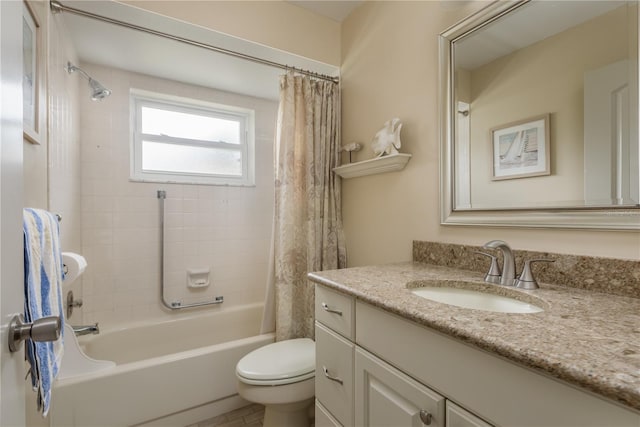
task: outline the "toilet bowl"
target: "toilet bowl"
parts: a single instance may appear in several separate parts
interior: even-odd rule
[[[251,352],[242,358],[236,366],[237,386],[239,395],[250,402],[259,403],[265,406],[264,427],[306,427],[310,426],[309,409],[313,402],[315,383],[315,342],[307,338],[301,338],[282,341],[267,345]]]

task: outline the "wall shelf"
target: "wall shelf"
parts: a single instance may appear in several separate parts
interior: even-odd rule
[[[342,165],[333,169],[334,172],[343,178],[351,178],[375,174],[401,170],[405,167],[412,155],[403,153],[396,153],[398,154],[389,155],[375,158],[359,162]]]

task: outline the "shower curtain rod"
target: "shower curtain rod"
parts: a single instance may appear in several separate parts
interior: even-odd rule
[[[337,83],[339,82],[339,78],[283,64],[231,50],[215,46],[189,39],[140,26],[78,9],[61,4],[59,1],[54,0],[50,2],[50,7],[53,13],[57,13],[66,12],[109,23],[135,30],[158,36],[227,55],[257,63],[289,71],[293,71],[316,78]]]

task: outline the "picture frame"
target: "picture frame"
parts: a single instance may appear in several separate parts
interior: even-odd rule
[[[490,130],[490,136],[492,147],[493,164],[492,171],[492,181],[550,175],[550,143],[549,114],[544,114],[497,127]]]
[[[40,23],[32,5],[28,1],[23,0],[23,76],[22,80],[23,88],[23,136],[26,141],[33,144],[40,144],[41,142],[43,127],[43,74],[41,52],[42,54],[42,36]]]

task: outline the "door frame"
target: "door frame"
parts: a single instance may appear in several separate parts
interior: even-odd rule
[[[22,27],[23,1],[0,1],[0,331],[0,426],[25,426],[25,373],[24,350],[10,354],[8,347],[8,324],[13,315],[24,312],[24,289],[22,219],[23,197],[23,152],[22,99]]]

